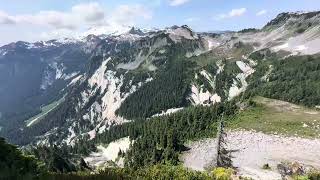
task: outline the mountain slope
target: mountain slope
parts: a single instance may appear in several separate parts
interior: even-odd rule
[[[87,39],[79,40],[68,39],[54,40],[43,42],[44,41],[33,43],[21,42],[11,43],[0,48],[0,83],[0,126],[2,127],[0,133],[10,137],[16,134],[19,129],[24,127],[28,119],[31,119],[38,114],[43,112],[43,107],[60,99],[65,95],[69,86],[73,83],[73,79],[78,77],[86,71],[88,61],[97,43],[99,43],[99,37],[93,38],[88,37]]]
[[[12,52],[25,52],[33,55],[39,53],[38,60],[30,61],[40,68],[41,72],[36,73],[38,80],[33,80],[36,84],[30,87],[41,89],[41,95],[46,93],[54,97],[37,103],[33,109],[39,110],[42,105],[46,105],[63,98],[58,105],[32,118],[36,113],[20,118],[18,122],[29,120],[37,120],[26,127],[21,126],[22,130],[9,132],[3,128],[2,133],[16,143],[20,144],[39,143],[62,143],[73,144],[79,139],[91,139],[115,125],[119,125],[132,120],[148,118],[171,109],[179,109],[194,105],[212,105],[217,103],[246,98],[257,94],[303,104],[309,106],[317,106],[317,99],[319,92],[312,89],[318,89],[317,76],[319,46],[317,46],[320,35],[318,22],[320,18],[319,12],[310,13],[282,13],[260,30],[244,30],[239,32],[209,33],[196,33],[186,26],[174,26],[163,30],[143,31],[133,28],[126,33],[99,36],[89,35],[84,41],[59,45],[49,46],[39,45],[40,50],[28,50],[29,46],[33,47],[35,44],[22,43],[21,48]],[[2,51],[1,62],[12,62],[7,60],[7,46],[3,46]],[[63,55],[60,60],[50,53],[55,50]],[[46,64],[41,64],[41,58],[45,52],[49,54],[45,59]],[[67,65],[69,59],[77,59],[72,66]],[[307,65],[302,69],[297,69],[295,65]],[[8,122],[9,118],[2,113],[3,118]],[[304,84],[303,74],[309,82]],[[282,89],[274,94],[276,88]],[[292,76],[295,81],[286,78]],[[80,72],[69,77],[73,72]],[[41,120],[35,119],[41,115]],[[237,97],[245,92],[244,96]],[[58,82],[63,84],[58,87]],[[298,89],[303,87],[303,92]],[[20,62],[19,58],[13,58]],[[22,97],[16,99],[21,101]],[[75,51],[78,53],[69,54]]]

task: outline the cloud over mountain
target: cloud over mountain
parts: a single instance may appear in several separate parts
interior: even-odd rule
[[[77,33],[81,33],[81,31],[88,29],[92,27],[96,27],[103,26],[110,30],[110,32],[117,30],[120,26],[133,26],[138,21],[148,20],[152,18],[152,11],[146,7],[142,5],[138,4],[128,5],[121,5],[117,6],[113,9],[107,9],[102,5],[96,2],[91,2],[89,3],[83,3],[72,6],[69,10],[65,11],[50,10],[40,11],[36,13],[31,14],[20,14],[12,15],[6,12],[0,10],[0,25],[7,26],[17,26],[22,25],[26,27],[30,27],[38,29],[41,28],[48,30],[41,32],[41,37],[45,37],[50,38],[51,35],[56,35],[52,37],[55,37],[58,35],[68,35],[72,32]]]

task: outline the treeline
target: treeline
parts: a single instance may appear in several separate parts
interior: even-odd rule
[[[267,62],[262,62],[257,68],[261,70],[266,73],[268,70],[268,66],[271,65],[273,69],[269,76],[267,82],[260,78],[265,75],[261,73],[259,75],[259,71],[257,71],[251,80],[247,94],[248,96],[258,95],[271,98],[278,99],[290,102],[307,106],[312,107],[319,105],[320,99],[320,56],[292,56],[282,60],[276,59],[268,59]]]

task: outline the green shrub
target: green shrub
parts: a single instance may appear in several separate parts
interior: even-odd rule
[[[217,168],[216,168],[212,171],[213,177],[217,180],[230,180],[233,174],[234,174],[234,170],[229,168],[228,169],[220,167]]]
[[[307,177],[309,176],[302,176],[301,175],[293,177],[294,180],[311,180]]]
[[[205,172],[200,172],[189,170],[181,166],[163,165],[157,164],[149,167],[141,168],[136,170],[124,168],[125,169],[117,168],[106,168],[106,169],[93,174],[89,172],[81,172],[65,174],[59,173],[49,173],[40,177],[39,179],[44,180],[85,180],[102,180],[106,179],[115,180],[129,179],[137,180],[135,179],[148,180],[159,180],[157,179],[164,180],[170,179],[181,180],[187,180],[191,179],[198,180],[212,180],[213,178],[209,173]]]

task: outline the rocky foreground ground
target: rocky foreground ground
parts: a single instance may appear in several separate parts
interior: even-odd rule
[[[271,135],[250,131],[228,131],[227,144],[228,149],[235,151],[232,153],[233,159],[233,164],[238,170],[239,175],[261,180],[268,180],[281,179],[281,175],[277,167],[277,166],[283,162],[291,163],[296,162],[305,166],[303,167],[320,169],[320,139],[309,139],[294,137],[285,137],[277,135]],[[214,162],[216,153],[216,139],[207,139],[196,142],[192,142],[187,145],[190,149],[181,156],[185,166],[195,170],[204,170]],[[270,167],[270,169],[262,169],[267,163]]]

